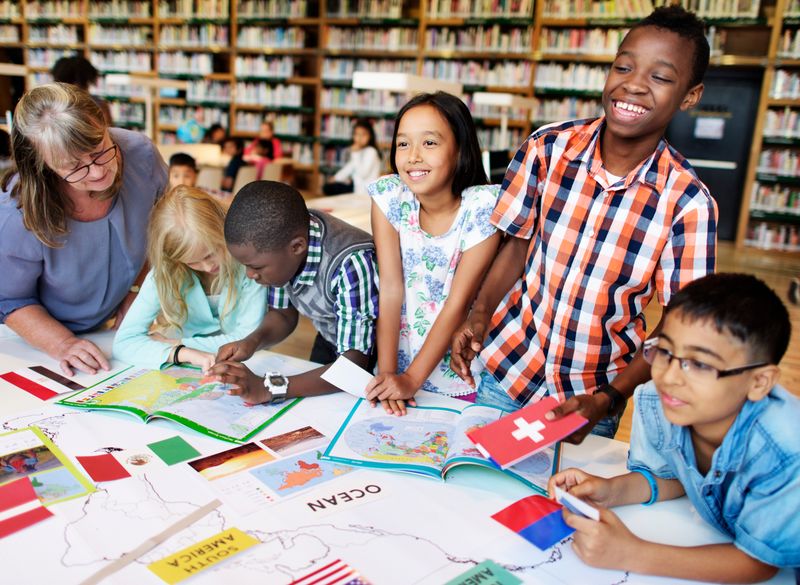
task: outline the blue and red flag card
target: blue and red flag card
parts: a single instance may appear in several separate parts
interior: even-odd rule
[[[557,442],[588,423],[587,419],[573,412],[555,421],[546,420],[544,415],[560,404],[556,397],[546,397],[539,401],[507,415],[467,434],[478,450],[493,463],[502,469],[508,468]]]
[[[47,518],[52,516],[52,512],[43,506],[36,494],[29,477],[23,477],[0,486],[0,539],[13,533],[33,525]]]
[[[514,503],[493,515],[493,519],[524,538],[541,550],[546,550],[573,533],[574,529],[565,524],[563,518],[561,505],[541,495],[532,495]]]

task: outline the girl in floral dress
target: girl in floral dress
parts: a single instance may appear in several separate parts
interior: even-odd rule
[[[449,347],[451,335],[467,314],[488,267],[496,253],[500,237],[489,221],[500,188],[487,183],[474,124],[468,109],[460,99],[443,92],[417,95],[401,109],[396,119],[390,161],[394,174],[382,177],[370,185],[368,190],[372,200],[371,218],[380,274],[379,316],[377,325],[378,373],[367,388],[367,399],[381,402],[387,413],[402,415],[419,389],[474,400],[473,390],[450,369]]]

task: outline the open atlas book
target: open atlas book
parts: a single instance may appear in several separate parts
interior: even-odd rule
[[[359,399],[329,445],[322,458],[351,465],[415,473],[444,479],[450,470],[461,465],[476,465],[500,471],[496,465],[486,459],[467,437],[467,433],[499,419],[505,412],[494,407],[471,404],[453,398],[452,407],[434,406],[409,407],[406,415],[402,417],[387,415],[381,407],[373,408],[367,400]],[[501,471],[521,481],[538,492],[544,494],[550,476],[558,470],[560,459],[560,444],[556,443],[509,468]]]
[[[208,436],[236,443],[245,442],[282,415],[297,403],[299,398],[276,406],[266,405],[246,405],[241,398],[227,393],[231,386],[206,378],[198,369],[174,366],[159,370],[130,368],[98,384],[58,401],[61,405],[89,409],[110,409],[131,413],[145,422],[158,417],[176,422]]]

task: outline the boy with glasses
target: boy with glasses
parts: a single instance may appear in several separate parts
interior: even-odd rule
[[[699,279],[676,293],[667,308],[662,330],[644,346],[643,356],[651,365],[652,381],[638,387],[634,395],[635,410],[628,463],[630,473],[605,480],[575,469],[566,470],[550,478],[549,491],[557,486],[601,508],[599,522],[564,511],[565,522],[576,529],[573,546],[579,557],[590,565],[670,577],[705,581],[751,583],[771,578],[779,567],[800,567],[800,400],[778,385],[779,363],[788,345],[791,327],[787,310],[774,292],[756,277],[738,274],[716,274]],[[668,500],[686,495],[702,517],[734,542],[692,547],[668,546],[645,541],[632,534],[608,507]]]

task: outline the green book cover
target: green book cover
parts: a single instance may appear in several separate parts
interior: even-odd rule
[[[294,406],[301,399],[297,399],[278,405],[246,405],[240,397],[229,395],[230,386],[205,377],[198,369],[172,366],[161,370],[130,368],[111,378],[59,401],[61,405],[89,409],[109,409],[131,413],[146,422],[155,418],[165,418],[214,438],[237,443],[246,442]]]

